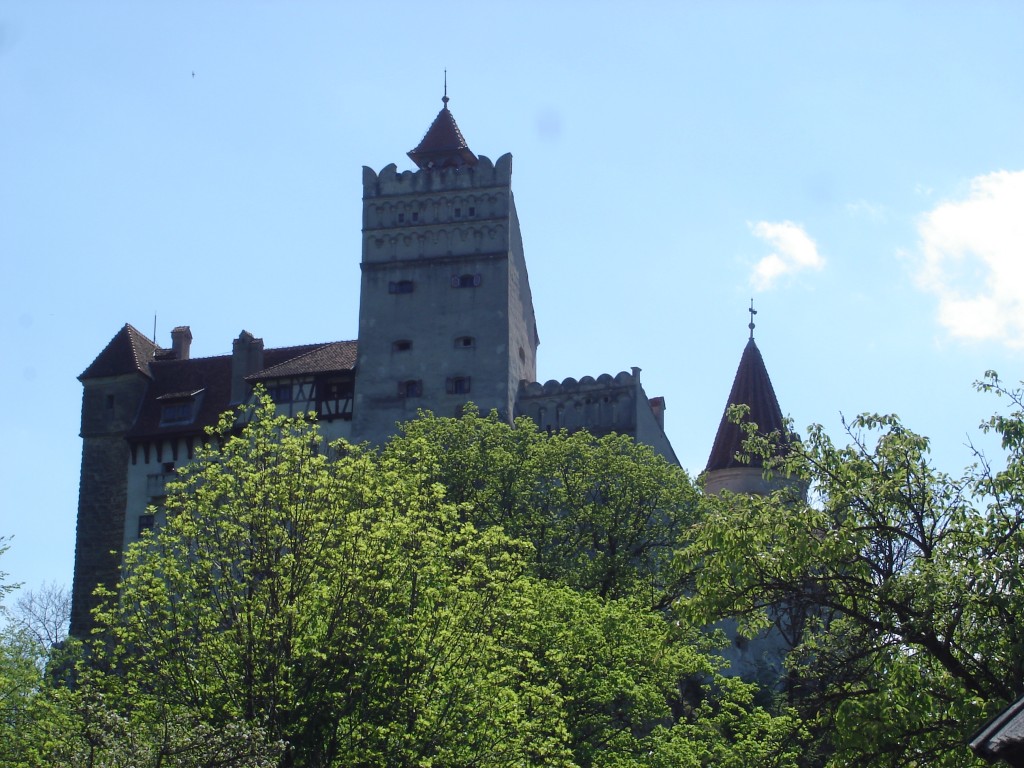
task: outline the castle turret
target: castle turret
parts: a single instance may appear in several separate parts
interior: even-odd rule
[[[521,235],[511,188],[512,158],[508,153],[495,162],[471,152],[448,107],[447,94],[444,105],[418,146],[408,154],[420,170],[399,172],[393,163],[378,172],[363,168],[363,236],[358,358],[353,431],[357,438],[379,443],[394,431],[394,423],[414,418],[422,408],[443,416],[456,416],[469,400],[486,412],[493,409],[511,420],[520,381],[536,379],[537,330]]]
[[[83,442],[70,633],[83,638],[92,626],[91,610],[97,604],[92,592],[98,584],[113,589],[118,579],[127,494],[127,468],[129,461],[129,446],[125,437],[134,424],[151,379],[150,364],[160,351],[156,344],[127,323],[79,377],[84,387],[81,428]]]
[[[749,461],[742,461],[737,457],[744,453],[743,445],[745,434],[741,426],[730,420],[728,412],[732,405],[745,405],[750,409],[746,421],[756,424],[758,435],[776,433],[788,437],[788,431],[766,367],[753,335],[755,310],[751,306],[750,336],[741,358],[706,468],[705,491],[711,495],[724,490],[736,493],[767,494],[779,486],[779,480],[769,481],[764,477],[762,457],[750,456]]]

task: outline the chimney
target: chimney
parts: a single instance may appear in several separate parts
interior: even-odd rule
[[[263,340],[255,337],[244,329],[233,343],[231,377],[231,405],[242,403],[249,393],[249,388],[246,382],[245,377],[260,370],[264,367],[263,362]]]
[[[649,399],[649,404],[656,421],[659,427],[664,431],[664,421],[665,401],[664,397],[658,396]]]
[[[190,352],[190,345],[193,338],[189,326],[178,326],[171,330],[172,344],[172,350],[175,359],[182,360],[188,360]]]

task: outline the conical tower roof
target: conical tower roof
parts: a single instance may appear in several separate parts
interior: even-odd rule
[[[448,98],[445,90],[442,109],[436,117],[418,146],[407,154],[420,169],[439,169],[453,167],[475,166],[478,158],[469,148],[452,114],[448,108]]]
[[[743,429],[728,418],[728,408],[733,405],[746,405],[750,409],[748,420],[758,425],[758,434],[780,433],[787,435],[782,413],[760,351],[751,335],[742,355],[706,468],[708,472],[735,467],[759,467],[763,464],[759,457],[752,457],[749,464],[738,461],[735,456],[742,451],[744,436]]]
[[[126,325],[116,334],[85,371],[79,376],[80,380],[120,375],[128,373],[140,373],[150,377],[149,363],[161,349],[131,325]]]

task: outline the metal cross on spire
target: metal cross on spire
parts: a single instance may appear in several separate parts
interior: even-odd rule
[[[750,307],[748,311],[750,314],[750,321],[748,325],[750,332],[750,339],[753,340],[754,336],[753,337],[754,327],[755,329],[754,317],[757,313],[757,310],[754,309],[753,303],[753,299],[751,297],[750,303]]]
[[[445,68],[444,73],[444,93],[442,101],[446,109],[449,101],[447,94],[447,71]]]

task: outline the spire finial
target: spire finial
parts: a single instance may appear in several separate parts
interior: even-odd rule
[[[447,95],[447,71],[445,68],[444,73],[444,94],[442,99],[445,109],[447,106],[449,99]]]
[[[750,321],[748,325],[750,332],[749,340],[753,340],[754,336],[753,334],[755,326],[754,320],[754,316],[757,314],[757,310],[754,309],[753,303],[753,299],[751,297],[750,304],[750,308],[747,310],[750,314]]]

